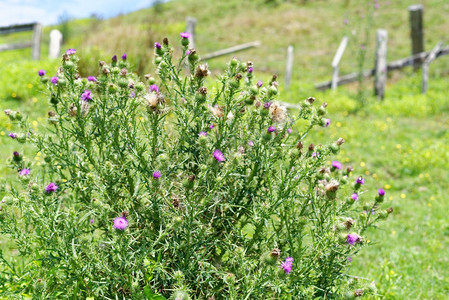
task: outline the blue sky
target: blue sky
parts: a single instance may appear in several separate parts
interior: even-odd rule
[[[123,13],[134,11],[142,8],[149,7],[154,0],[69,0],[4,0],[0,0],[0,26],[5,26],[14,24],[18,24],[34,22],[39,22],[45,25],[56,24],[59,16],[66,12],[70,17],[79,18],[88,17],[94,13],[106,18],[114,16]]]

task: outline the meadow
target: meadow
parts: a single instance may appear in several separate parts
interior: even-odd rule
[[[277,1],[205,1],[179,0],[108,20],[90,19],[69,21],[70,33],[64,47],[77,49],[84,64],[80,66],[82,76],[95,75],[96,69],[91,67],[101,58],[125,52],[140,75],[152,71],[149,61],[153,59],[151,48],[154,42],[166,35],[171,40],[184,29],[184,17],[191,14],[197,18],[197,47],[199,54],[254,40],[260,40],[263,46],[235,55],[243,61],[252,60],[255,65],[255,72],[265,80],[275,73],[280,75],[280,100],[291,103],[297,103],[312,95],[320,102],[327,101],[331,125],[316,132],[309,138],[317,145],[328,139],[344,138],[346,143],[336,158],[346,166],[354,167],[353,174],[364,176],[371,186],[385,189],[387,200],[394,209],[393,215],[376,230],[369,232],[371,246],[353,258],[351,271],[376,284],[379,299],[446,299],[449,294],[449,229],[447,191],[449,187],[449,102],[448,95],[449,57],[442,57],[431,64],[431,74],[428,94],[421,95],[421,75],[410,68],[389,74],[386,96],[383,102],[372,96],[372,84],[368,79],[360,89],[357,84],[340,87],[335,91],[314,91],[313,84],[330,78],[330,61],[343,34],[351,34],[348,48],[341,63],[341,74],[356,71],[360,61],[354,59],[359,53],[360,44],[367,41],[364,68],[371,67],[373,59],[374,29],[381,26],[389,31],[389,61],[410,55],[407,8],[413,1],[380,1],[380,9],[370,12],[371,7],[360,5],[358,1],[321,1],[300,3]],[[37,74],[39,69],[46,69],[51,75],[59,62],[45,59],[36,62],[28,60],[29,50],[0,53],[0,90],[1,108],[19,110],[28,114],[34,130],[42,131],[46,122],[48,96],[40,84]],[[449,12],[449,2],[442,0],[422,1],[425,6],[425,41],[427,50],[444,38],[449,21],[442,12]],[[7,159],[16,148],[7,135],[12,129],[3,113],[0,117],[0,170],[3,194],[15,176],[7,165]],[[295,63],[292,84],[288,91],[282,88],[286,49],[289,44],[295,45]],[[230,57],[209,61],[212,73],[225,68],[225,63]],[[6,253],[15,253],[15,245],[0,237],[0,248]],[[27,37],[25,33],[11,37],[1,37],[0,42]],[[43,40],[42,54],[45,58],[47,40]],[[56,26],[44,28],[44,36],[48,36],[49,30]],[[39,154],[34,158],[38,162],[43,159]],[[24,149],[25,154],[32,153],[32,149]]]

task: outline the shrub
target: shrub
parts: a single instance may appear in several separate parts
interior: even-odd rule
[[[21,127],[21,132],[9,134],[13,140],[34,144],[46,162],[40,167],[18,152],[14,152],[10,163],[23,184],[19,187],[11,186],[9,195],[3,199],[0,221],[0,232],[15,242],[23,267],[11,263],[9,258],[2,255],[2,290],[7,296],[30,295],[36,298],[80,298],[84,297],[142,299],[292,299],[316,297],[352,297],[374,293],[374,287],[351,279],[347,272],[351,257],[366,245],[365,230],[393,211],[381,209],[383,190],[370,201],[363,201],[364,178],[352,178],[351,170],[334,161],[328,168],[327,160],[339,151],[343,138],[325,145],[305,145],[308,132],[317,126],[328,127],[325,103],[318,107],[312,97],[305,100],[296,116],[288,115],[287,111],[277,100],[278,92],[276,76],[268,83],[255,82],[252,62],[243,63],[232,58],[226,71],[208,89],[204,83],[210,72],[194,49],[187,49],[188,34],[182,33],[182,56],[177,64],[172,62],[172,48],[167,39],[155,45],[155,60],[159,80],[148,74],[143,82],[128,70],[126,54],[121,60],[114,56],[110,65],[100,61],[98,77],[78,78],[76,50],[69,49],[63,57],[62,66],[54,77],[41,73],[41,80],[47,87],[52,110],[48,114],[48,134],[35,134],[19,112],[7,110],[6,114]],[[305,128],[293,127],[299,119],[306,124]],[[185,66],[191,75],[182,76]]]

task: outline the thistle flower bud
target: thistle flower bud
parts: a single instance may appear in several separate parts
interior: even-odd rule
[[[278,94],[278,91],[276,87],[274,86],[270,86],[268,90],[268,95],[270,98]]]
[[[14,153],[13,151],[13,160],[18,162],[21,161],[22,161],[23,157],[19,152],[15,151]]]
[[[238,60],[235,58],[233,58],[230,62],[230,66],[232,67],[236,67],[238,64]]]
[[[188,59],[191,64],[193,64],[200,59],[199,58],[199,57],[195,49],[189,49],[190,52],[188,56]]]

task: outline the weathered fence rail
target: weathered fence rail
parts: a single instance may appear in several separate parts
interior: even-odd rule
[[[424,60],[431,52],[422,52],[403,59],[393,61],[387,64],[387,71],[397,70],[409,66],[413,66],[416,60]],[[337,85],[341,85],[351,83],[357,81],[360,74],[363,78],[372,77],[375,73],[375,68],[371,69],[365,70],[362,73],[356,72],[341,76],[338,78]],[[331,88],[332,81],[327,81],[315,85],[315,88],[319,90],[325,90]],[[441,47],[439,51],[435,54],[435,58],[449,54],[449,46]]]
[[[42,33],[42,25],[39,23],[31,23],[29,24],[22,24],[3,27],[0,27],[0,35],[5,35],[13,33],[29,31],[33,31],[33,36],[31,41],[24,42],[20,42],[0,45],[0,52],[3,51],[20,49],[27,48],[31,47],[31,55],[33,60],[39,60],[40,56],[40,49]]]
[[[260,41],[253,41],[255,42],[251,42],[239,45],[224,49],[220,50],[207,54],[203,55],[201,58],[202,60],[206,60],[236,52],[244,50],[251,48],[258,47],[261,45]]]

